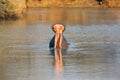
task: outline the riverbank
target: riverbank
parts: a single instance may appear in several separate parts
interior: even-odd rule
[[[13,19],[19,18],[23,16],[26,12],[26,6],[27,8],[26,4],[26,0],[0,0],[0,20],[7,20],[12,18]]]
[[[9,19],[13,18],[11,19],[16,18],[14,19],[22,17],[26,12],[27,8],[38,8],[42,7],[47,8],[59,7],[63,8],[67,7],[72,8],[72,7],[79,8],[120,8],[120,1],[118,0],[103,0],[102,3],[103,4],[98,4],[100,3],[96,0],[1,0],[0,3],[0,20],[5,20]]]
[[[103,3],[99,4],[98,0],[27,0],[27,7],[36,7],[34,8],[39,7],[51,7],[49,8],[54,7],[70,7],[71,9],[71,7],[86,8],[120,8],[120,1],[118,0],[102,0],[102,2]]]

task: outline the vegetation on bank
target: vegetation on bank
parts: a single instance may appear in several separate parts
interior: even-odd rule
[[[120,0],[102,0],[102,4],[98,4],[100,3],[98,1],[100,0],[0,0],[0,19],[4,20],[6,19],[13,18],[17,18],[23,16],[26,11],[26,7],[29,7],[27,8],[32,7],[72,7],[87,8],[120,8]]]
[[[5,20],[11,18],[18,18],[22,16],[23,16],[23,15],[26,11],[26,0],[0,0],[0,18],[1,20]]]
[[[103,8],[120,8],[120,0],[27,0],[27,7],[72,7],[87,8],[100,8],[98,7]],[[99,4],[99,1],[102,1],[102,4]]]

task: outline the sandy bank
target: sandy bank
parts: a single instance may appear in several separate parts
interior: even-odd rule
[[[26,13],[26,8],[30,8],[33,7],[31,8],[46,7],[44,8],[49,7],[67,7],[72,8],[70,7],[85,8],[120,8],[120,0],[102,0],[102,4],[99,4],[98,0],[0,0],[0,20],[4,20],[14,18],[18,18],[22,16]]]
[[[100,5],[98,1],[99,0],[27,0],[27,7],[72,7],[87,8],[120,8],[120,0],[102,0],[102,4]]]

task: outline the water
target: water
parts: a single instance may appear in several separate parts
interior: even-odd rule
[[[24,18],[17,20],[5,21],[1,21],[0,24],[0,80],[119,80],[120,78],[120,68],[119,70],[120,62],[120,35],[119,37],[120,31],[120,10],[118,9],[90,9],[68,8],[64,8],[66,9],[58,8],[59,9],[43,8],[39,9],[35,8],[37,9],[28,9],[26,16]],[[55,23],[62,23],[66,25],[66,30],[64,33],[64,35],[67,40],[69,44],[69,48],[65,51],[57,50],[53,51],[56,53],[55,58],[54,56],[50,54],[49,46],[49,42],[51,38],[52,38],[54,34],[51,29],[51,25]],[[62,59],[60,56],[63,56]],[[60,59],[56,58],[60,57]],[[59,55],[56,54],[58,53]]]

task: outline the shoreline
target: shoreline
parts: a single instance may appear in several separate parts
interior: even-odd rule
[[[0,0],[0,20],[14,19],[18,19],[22,17],[24,17],[25,13],[26,15],[26,10],[30,8],[80,8],[87,9],[85,8],[91,9],[89,8],[98,9],[115,9],[113,8],[119,9],[120,7],[120,1],[116,0],[103,0],[102,4],[100,4],[95,0],[80,0],[82,1],[78,0],[50,0],[52,1],[46,0],[22,0],[22,3],[21,0],[5,0],[7,1],[2,0],[1,2]]]
[[[48,1],[43,0],[39,1],[39,0],[34,1],[32,0],[28,0],[26,4],[28,8],[35,7],[35,8],[40,7],[50,8],[53,7],[59,8],[59,7],[63,8],[61,7],[65,8],[66,7],[72,8],[74,7],[77,8],[120,8],[120,1],[116,0],[102,0],[102,1],[101,5],[98,1],[99,0],[52,0],[50,1],[46,0]]]

